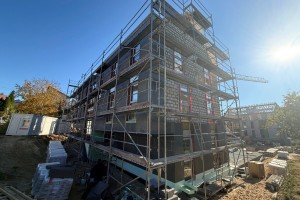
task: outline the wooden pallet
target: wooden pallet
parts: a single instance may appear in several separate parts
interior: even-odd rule
[[[33,200],[33,199],[23,193],[15,188],[11,186],[1,186],[0,189],[0,200]]]

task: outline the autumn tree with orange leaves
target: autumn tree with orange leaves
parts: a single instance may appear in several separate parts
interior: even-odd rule
[[[55,117],[59,116],[63,105],[64,105],[67,96],[63,94],[59,89],[57,83],[42,79],[34,79],[30,81],[25,80],[23,85],[16,85],[16,96],[21,97],[22,101],[17,107],[16,109],[19,113],[32,114],[37,114],[51,116]]]

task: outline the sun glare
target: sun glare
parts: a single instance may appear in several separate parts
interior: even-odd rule
[[[297,57],[297,54],[298,56],[300,52],[299,51],[300,49],[293,46],[280,46],[282,47],[273,48],[270,53],[271,53],[271,59],[275,61],[286,62],[290,61]]]

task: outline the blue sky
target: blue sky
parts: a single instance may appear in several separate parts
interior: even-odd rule
[[[74,80],[79,80],[81,76],[91,65],[104,49],[115,37],[145,1],[139,0],[128,1],[120,0],[101,1],[95,0],[84,1],[80,0],[0,0],[0,92],[7,94],[14,89],[15,84],[22,84],[25,79],[42,78],[58,82],[62,90],[66,92],[69,79]],[[291,91],[299,91],[300,53],[300,0],[270,0],[266,1],[258,0],[245,1],[235,0],[220,1],[214,0],[202,0],[203,5],[209,10],[213,17],[214,28],[216,36],[230,49],[231,62],[238,74],[262,77],[268,80],[268,84],[238,81],[241,105],[246,105],[273,102],[282,103],[282,96]],[[287,53],[295,55],[285,60],[279,58]]]

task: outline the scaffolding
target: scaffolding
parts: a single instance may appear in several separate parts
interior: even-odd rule
[[[107,181],[117,183],[116,193],[122,189],[126,189],[137,199],[147,199],[160,196],[162,191],[172,188],[191,196],[208,198],[223,188],[232,180],[236,167],[229,164],[229,148],[242,145],[242,141],[236,137],[232,137],[234,131],[230,125],[230,119],[225,115],[229,108],[239,107],[234,71],[230,64],[229,52],[225,45],[214,35],[212,17],[199,0],[147,0],[134,16],[102,53],[78,82],[69,81],[68,94],[70,98],[64,112],[72,126],[68,137],[82,142],[81,148],[86,148],[88,153],[98,150],[98,156],[108,162]],[[135,180],[145,184],[142,190],[135,188],[132,184]],[[123,175],[125,171],[136,177],[129,181]]]

